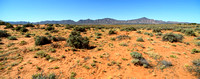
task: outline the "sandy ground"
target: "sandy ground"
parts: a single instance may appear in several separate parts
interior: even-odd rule
[[[82,33],[81,34],[88,37],[92,35],[94,36],[90,38],[90,46],[97,46],[93,49],[78,49],[78,51],[64,51],[72,47],[65,47],[66,41],[53,42],[53,44],[58,44],[62,46],[59,48],[55,48],[56,52],[53,53],[47,50],[52,49],[51,44],[40,46],[35,46],[34,41],[34,37],[28,38],[24,37],[20,32],[13,31],[8,29],[8,31],[12,36],[16,36],[18,40],[9,40],[6,38],[2,38],[3,45],[0,45],[1,49],[0,50],[5,52],[1,53],[0,55],[4,54],[10,51],[15,51],[5,57],[9,58],[6,60],[1,60],[0,63],[6,62],[5,64],[0,66],[1,67],[7,66],[7,68],[0,70],[0,79],[12,79],[17,78],[30,79],[33,74],[41,73],[46,74],[55,73],[58,79],[66,79],[70,78],[71,72],[75,72],[76,74],[75,78],[92,79],[152,79],[196,79],[196,77],[185,68],[185,65],[192,65],[192,60],[200,58],[199,53],[191,54],[191,50],[195,48],[200,50],[200,47],[195,46],[194,36],[184,36],[183,42],[190,42],[190,46],[183,43],[177,43],[163,42],[161,37],[156,39],[156,36],[151,37],[143,34],[145,32],[153,32],[150,30],[141,30],[142,34],[136,33],[136,31],[126,32],[117,30],[117,34],[112,35],[108,35],[108,30],[104,29],[105,33],[100,30],[94,31],[96,30],[87,30],[86,34]],[[142,54],[145,59],[152,65],[152,68],[145,68],[142,66],[137,66],[131,63],[132,58],[130,54],[132,51],[136,51]],[[34,58],[35,53],[39,50],[30,51],[30,49],[35,49],[39,48],[44,51],[48,54],[57,59],[57,60],[50,62],[44,58]],[[60,36],[67,38],[71,30],[64,29],[64,27],[57,28],[60,31],[57,33],[51,33],[51,35]],[[162,60],[164,60],[172,62],[173,66],[166,68],[162,70],[158,64],[156,63]],[[29,28],[29,33],[35,33],[35,36],[40,35],[44,35],[46,30],[42,29],[33,29]],[[118,40],[113,41],[109,38],[118,36],[120,35],[127,35],[131,37],[131,39],[126,39],[118,41]],[[162,57],[156,60],[143,52],[152,52],[157,54]],[[101,38],[95,41],[95,32],[102,33]],[[141,36],[144,40],[144,42],[137,42],[136,39]],[[110,66],[107,64],[112,62],[113,60],[119,64],[114,64]],[[27,44],[23,45],[18,44],[23,40],[27,42]],[[92,68],[91,64],[96,60],[96,66]],[[16,62],[20,62],[19,64],[14,66],[10,66],[11,64]],[[121,43],[125,43],[129,46],[120,46]],[[10,47],[6,46],[11,43],[16,43]],[[164,35],[164,33],[168,33],[173,31],[162,31]],[[90,68],[88,69],[82,66],[87,65]],[[169,57],[175,54],[176,58]],[[41,67],[41,70],[39,70],[35,67]],[[1,26],[0,28],[2,31],[4,26]],[[65,58],[60,57],[64,54]],[[59,67],[58,69],[54,69],[54,67]],[[21,57],[24,59],[17,58],[15,57]],[[121,59],[126,57],[126,60]],[[151,38],[153,40],[147,40]],[[20,67],[24,67],[21,70]],[[182,33],[178,32],[173,32],[176,33]]]

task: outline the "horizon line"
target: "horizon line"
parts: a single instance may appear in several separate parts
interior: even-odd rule
[[[65,19],[61,20],[48,20],[34,21],[6,21],[2,20],[2,21],[7,22],[28,22],[33,23],[47,21],[61,21],[70,20],[76,22],[80,21],[81,20],[101,20],[99,19],[94,19],[89,18],[85,19],[81,19],[77,20],[67,19],[63,20]],[[135,20],[144,18],[152,20],[156,20],[157,19],[152,19],[145,17],[140,17],[142,18],[129,19],[130,20]],[[180,21],[170,21],[162,20],[158,20],[158,21],[171,22],[182,22]],[[120,19],[111,18],[105,17],[107,18],[100,18],[103,19],[111,19],[118,20]],[[119,20],[122,21],[129,21],[127,20]],[[197,23],[195,22],[187,22],[190,23]]]

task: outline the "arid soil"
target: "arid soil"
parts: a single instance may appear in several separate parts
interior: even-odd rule
[[[56,73],[56,78],[61,79],[69,79],[72,72],[75,72],[76,74],[75,78],[80,79],[195,79],[197,78],[193,73],[189,72],[185,66],[189,65],[193,65],[192,61],[200,58],[200,53],[191,54],[192,49],[196,48],[200,50],[200,47],[195,45],[196,40],[194,40],[195,36],[187,36],[180,32],[175,32],[172,30],[162,30],[162,34],[168,33],[172,32],[176,34],[180,34],[184,35],[183,42],[175,42],[173,43],[165,41],[162,41],[162,36],[156,36],[154,32],[152,37],[144,34],[146,32],[152,33],[152,30],[141,30],[140,29],[141,33],[137,33],[136,31],[121,31],[117,28],[114,28],[117,34],[108,35],[109,29],[98,30],[92,29],[85,32],[81,32],[81,35],[89,37],[90,43],[89,45],[95,47],[90,49],[76,49],[74,52],[72,47],[66,46],[67,41],[61,41],[53,42],[49,44],[38,46],[35,45],[34,37],[39,35],[40,36],[49,36],[44,34],[47,32],[51,34],[51,36],[57,36],[64,37],[67,39],[72,29],[66,29],[63,27],[55,27],[55,29],[59,31],[56,33],[52,33],[43,29],[37,29],[28,27],[29,31],[23,34],[14,30],[8,29],[4,29],[4,25],[0,26],[0,30],[7,30],[12,36],[16,36],[17,40],[10,40],[6,38],[2,38],[2,44],[0,46],[2,53],[0,53],[1,58],[0,63],[0,67],[5,69],[0,69],[0,79],[17,79],[15,78],[31,79],[33,74],[41,73],[47,75],[52,73]],[[141,53],[144,58],[148,61],[151,66],[152,67],[146,68],[142,66],[135,65],[131,62],[133,59],[130,54],[132,52],[136,52]],[[34,57],[38,51],[43,51],[48,54],[55,59],[51,61],[41,57],[35,58]],[[172,63],[172,66],[161,69],[161,65],[159,63],[163,60],[168,61]],[[111,40],[111,38],[115,38],[120,35],[129,35],[130,39],[115,40]],[[143,38],[144,42],[140,42],[136,41],[139,36]],[[95,33],[101,33],[101,38],[97,39]],[[26,33],[35,34],[30,37],[25,37]],[[57,44],[60,46],[56,48],[52,47],[52,44]],[[20,44],[21,41],[25,41],[27,44]],[[55,49],[55,52],[50,51],[51,49]],[[90,65],[95,63],[95,67]],[[41,25],[41,27],[45,27],[45,25]],[[185,44],[187,41],[189,45]],[[159,57],[155,59],[154,56]]]

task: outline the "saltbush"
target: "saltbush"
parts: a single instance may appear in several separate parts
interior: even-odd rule
[[[10,40],[16,40],[18,39],[14,36],[11,36],[7,38]]]
[[[7,33],[8,32],[4,30],[0,30],[0,37],[7,37],[11,35]]]
[[[5,22],[1,20],[0,21],[0,25],[5,25]]]
[[[200,36],[195,38],[193,39],[195,40],[200,40]]]
[[[109,35],[116,34],[116,32],[115,31],[111,29],[111,31],[110,29],[108,33]]]
[[[187,35],[192,36],[196,36],[194,30],[190,29],[186,29],[184,32],[186,36]]]
[[[34,25],[30,23],[26,23],[28,24],[24,24],[23,27],[34,27]]]
[[[24,27],[23,26],[20,30],[20,32],[27,32],[29,30],[27,29]]]
[[[28,33],[24,36],[27,37],[32,37],[30,35],[32,34]]]
[[[43,45],[51,43],[51,39],[50,41],[47,37],[43,36],[36,36],[35,41],[35,45]]]
[[[50,31],[54,30],[55,28],[52,26],[47,26],[49,27],[45,28],[45,30]]]
[[[200,46],[200,41],[195,43],[197,44],[195,45]]]
[[[133,52],[129,54],[134,58],[131,62],[135,64],[133,65],[137,65],[144,66],[146,68],[150,67],[150,65],[147,61],[142,55],[143,54],[141,54],[137,52]]]
[[[139,37],[139,39],[138,37],[136,41],[140,42],[144,42],[143,38]]]
[[[16,29],[14,30],[18,31],[23,27],[18,26],[14,28]]]
[[[47,76],[46,76],[41,73],[36,74],[32,75],[32,79],[56,79],[56,75],[54,73],[50,74]]]
[[[168,41],[172,43],[175,42],[182,42],[183,36],[179,34],[167,33],[163,35],[162,40],[164,41]]]
[[[3,29],[14,28],[12,24],[10,24],[6,25],[7,26]]]
[[[194,30],[192,29],[181,29],[181,32],[185,34],[185,35],[192,36],[196,36]]]
[[[193,60],[192,63],[197,66],[200,66],[200,59],[195,59],[197,60]]]
[[[141,54],[137,52],[133,52],[129,54],[134,58],[138,59],[142,58],[142,54]]]
[[[70,34],[68,39],[67,40],[68,45],[72,47],[79,48],[88,48],[89,46],[89,39],[86,37],[82,37],[80,34],[80,32],[74,31],[73,30]]]
[[[156,33],[161,32],[161,29],[157,28],[155,29],[153,29],[152,32]]]
[[[136,31],[136,28],[132,27],[127,27],[120,29],[120,31]]]
[[[57,37],[53,36],[50,38],[54,41],[65,41],[66,39],[67,38],[61,37]]]
[[[79,27],[75,27],[72,29],[76,31],[85,32],[86,31],[85,27],[81,26],[77,26]]]
[[[17,31],[23,32],[27,32],[29,30],[25,28],[27,27],[22,27],[18,26],[14,29]]]
[[[153,37],[153,34],[151,33],[145,32],[144,35],[150,35],[148,36]]]
[[[118,40],[122,40],[127,39],[131,39],[131,37],[127,35],[120,35],[115,38]]]
[[[172,66],[172,63],[168,61],[164,60],[163,61],[162,59],[161,64],[167,66],[165,67]]]
[[[193,48],[191,54],[200,53],[200,50],[194,49]]]
[[[65,29],[70,29],[75,27],[75,25],[71,25],[67,24],[65,27]]]

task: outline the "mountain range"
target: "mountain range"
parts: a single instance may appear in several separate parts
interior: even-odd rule
[[[8,21],[9,23],[14,24],[25,24],[29,23],[38,24],[170,24],[185,23],[189,23],[187,22],[183,22],[167,21],[157,20],[151,19],[144,17],[142,17],[142,18],[130,20],[118,20],[110,18],[106,18],[93,20],[89,19],[83,20],[76,21],[78,22],[71,20],[65,20],[57,21],[51,20],[53,21],[48,21],[32,22],[20,21],[16,22]]]

